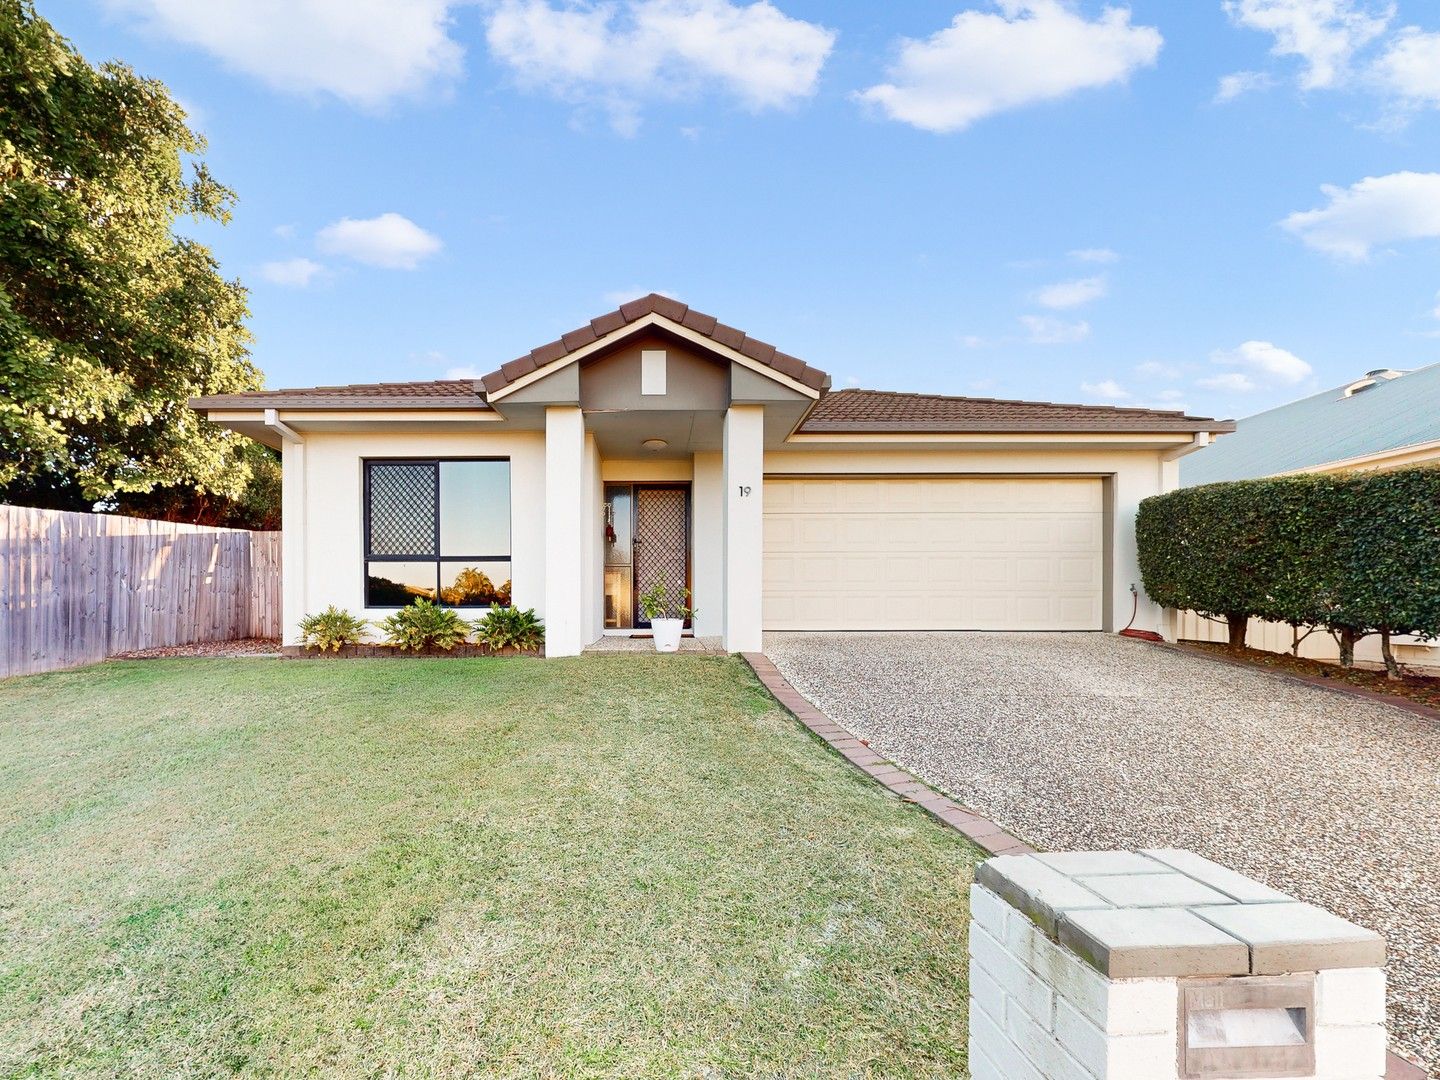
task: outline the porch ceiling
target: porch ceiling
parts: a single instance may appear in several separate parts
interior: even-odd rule
[[[594,434],[601,454],[607,458],[639,459],[650,458],[686,458],[695,453],[720,452],[723,448],[724,410],[647,410],[616,411],[587,410],[584,417],[586,430]],[[804,413],[808,402],[770,402],[764,406],[764,445],[767,450],[780,447]],[[648,450],[642,444],[649,439],[663,439],[668,445],[662,450]]]

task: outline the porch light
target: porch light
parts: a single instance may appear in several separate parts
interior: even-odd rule
[[[666,440],[658,438],[651,438],[642,442],[642,448],[653,451],[657,451],[665,449],[668,445]]]

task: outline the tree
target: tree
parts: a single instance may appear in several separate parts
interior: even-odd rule
[[[175,505],[190,497],[242,500],[258,459],[248,440],[206,422],[185,405],[190,396],[260,388],[262,376],[248,358],[247,303],[244,287],[221,276],[216,259],[205,246],[171,231],[181,216],[226,223],[233,196],[199,160],[205,146],[163,84],[116,62],[93,67],[33,9],[31,0],[0,0],[0,499],[74,510],[151,495]]]

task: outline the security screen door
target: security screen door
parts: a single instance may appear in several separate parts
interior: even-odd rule
[[[637,601],[634,613],[634,627],[647,629],[650,625],[639,608],[637,599],[659,581],[664,580],[673,603],[683,603],[683,590],[689,587],[689,485],[635,485],[633,491],[634,522],[633,537],[633,590]]]

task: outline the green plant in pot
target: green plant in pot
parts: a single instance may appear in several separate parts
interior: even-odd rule
[[[690,606],[692,593],[689,589],[682,589],[678,596],[672,596],[666,579],[662,576],[647,590],[640,595],[637,602],[641,613],[651,626],[655,647],[658,652],[678,652],[684,624],[688,620],[692,620],[699,612]]]

